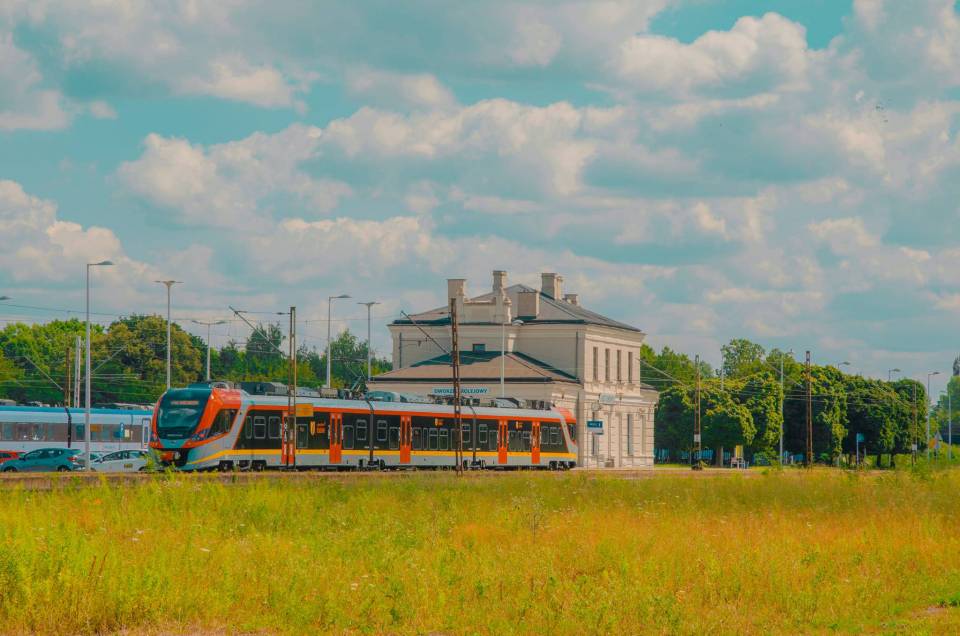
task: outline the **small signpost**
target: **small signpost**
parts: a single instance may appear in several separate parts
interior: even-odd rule
[[[604,429],[604,424],[602,420],[588,420],[586,423],[587,430],[592,433],[596,435],[603,435]]]
[[[860,465],[860,444],[864,443],[865,437],[863,433],[856,433],[855,439],[856,459],[856,465]]]

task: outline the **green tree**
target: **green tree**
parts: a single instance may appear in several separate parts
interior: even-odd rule
[[[733,339],[727,344],[722,346],[723,363],[722,368],[725,377],[730,378],[743,377],[760,371],[764,366],[765,351],[762,346],[745,339]]]
[[[66,381],[67,350],[74,351],[76,336],[84,334],[85,324],[77,319],[63,321],[59,320],[29,325],[21,323],[8,324],[0,333],[0,351],[9,363],[15,365],[18,384],[0,384],[5,395],[20,402],[36,401],[53,404],[62,404],[64,392],[62,388]],[[102,332],[100,325],[92,325],[92,336],[95,340]]]
[[[812,381],[811,390],[813,441],[814,459],[829,461],[838,456],[842,450],[843,441],[847,434],[846,396],[841,372],[829,367],[811,367]],[[807,433],[806,426],[807,409],[806,378],[802,376],[798,382],[791,384],[785,392],[785,450],[798,454],[805,454]]]
[[[718,386],[702,386],[701,393],[701,423],[703,448],[716,448],[718,460],[722,449],[731,449],[737,445],[750,445],[757,433],[750,412],[746,407],[735,402],[727,391],[721,391]],[[655,431],[658,447],[667,448],[674,454],[679,451],[689,452],[693,446],[693,435],[695,423],[695,392],[693,388],[675,385],[662,391],[658,402],[655,420]]]
[[[666,346],[657,354],[649,345],[643,345],[640,352],[641,370],[642,381],[658,387],[668,386],[678,381],[688,384],[693,384],[696,379],[696,369],[695,360],[684,354],[677,352]],[[705,362],[701,361],[700,366],[701,378],[708,378],[713,374],[710,365]]]
[[[777,456],[782,423],[781,404],[782,395],[779,378],[774,378],[771,372],[763,371],[738,380],[731,380],[729,388],[735,400],[748,409],[751,414],[756,433],[751,444],[751,450],[755,453],[763,453],[772,458]]]

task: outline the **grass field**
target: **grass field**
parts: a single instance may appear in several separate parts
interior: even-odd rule
[[[798,471],[704,479],[667,475],[635,480],[570,474],[524,474],[458,479],[450,474],[418,474],[410,477],[287,482],[275,480],[225,486],[189,476],[161,476],[138,486],[62,487],[50,492],[7,491],[0,493],[0,632],[80,633],[313,633],[538,633],[955,633],[960,630],[960,472],[950,471],[919,477],[907,473],[861,474]]]

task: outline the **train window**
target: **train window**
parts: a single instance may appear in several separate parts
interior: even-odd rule
[[[521,439],[522,443],[522,447],[521,447],[523,451],[531,451],[531,431],[522,431],[522,435]]]
[[[210,428],[210,436],[217,436],[229,432],[231,429],[238,410],[233,409],[222,409],[215,416]]]
[[[244,429],[244,437],[247,439],[253,439],[253,419],[250,415],[245,418]]]
[[[513,451],[522,451],[520,435],[520,431],[514,429],[509,431],[508,440],[508,450]]]
[[[422,442],[422,438],[421,436],[422,432],[420,428],[413,428],[412,442],[413,450],[423,450]]]
[[[0,428],[0,439],[9,441],[14,439],[13,434],[13,422],[4,422]]]
[[[389,448],[393,450],[399,449],[399,427],[395,426],[391,426],[389,429]]]
[[[368,427],[365,420],[357,420],[356,437],[357,442],[366,442],[367,438],[368,431]]]
[[[343,441],[342,447],[345,449],[353,449],[354,445],[354,427],[351,425],[345,425],[343,428]],[[358,425],[360,422],[358,420]]]
[[[440,429],[439,434],[440,434],[439,441],[439,450],[449,450],[449,433],[447,429]]]
[[[481,448],[485,448],[487,444],[487,425],[483,423],[478,425],[478,443]]]
[[[438,430],[435,428],[430,428],[429,431],[429,444],[428,449],[433,451],[438,449]]]
[[[267,430],[266,429],[266,418],[262,416],[256,416],[253,418],[254,426],[254,439],[265,439]]]
[[[558,446],[562,444],[561,435],[559,427],[551,427],[550,434],[551,441],[550,443],[555,446]]]
[[[572,442],[576,443],[576,425],[574,424],[567,424],[569,436]]]
[[[269,435],[270,439],[279,439],[281,431],[281,422],[280,417],[276,416],[271,416],[268,421],[269,425]]]
[[[466,448],[471,442],[471,424],[468,423],[463,425],[463,443]]]
[[[377,442],[387,442],[387,430],[388,428],[386,420],[377,420]]]

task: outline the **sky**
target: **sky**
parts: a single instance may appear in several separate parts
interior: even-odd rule
[[[390,339],[384,325],[402,312],[443,305],[447,278],[465,277],[474,295],[489,290],[492,269],[508,270],[509,282],[539,285],[539,272],[559,272],[585,306],[643,329],[652,347],[667,345],[717,364],[721,344],[736,337],[812,355],[816,364],[851,363],[847,370],[884,378],[890,368],[922,380],[935,369],[934,391],[942,388],[960,344],[955,337],[960,305],[960,11],[955,0],[552,0],[465,2],[368,0],[70,1],[5,0],[0,5],[0,291],[0,320],[44,321],[84,309],[84,264],[110,258],[117,265],[94,270],[91,285],[95,319],[165,311],[165,290],[153,280],[174,278],[173,317],[196,334],[206,332],[190,320],[229,320],[213,330],[217,347],[248,332],[227,307],[233,305],[264,321],[296,304],[303,343],[324,347],[328,296],[347,292],[354,298],[335,302],[333,330],[366,331],[366,310],[355,303],[373,299],[374,347],[387,356]]]

